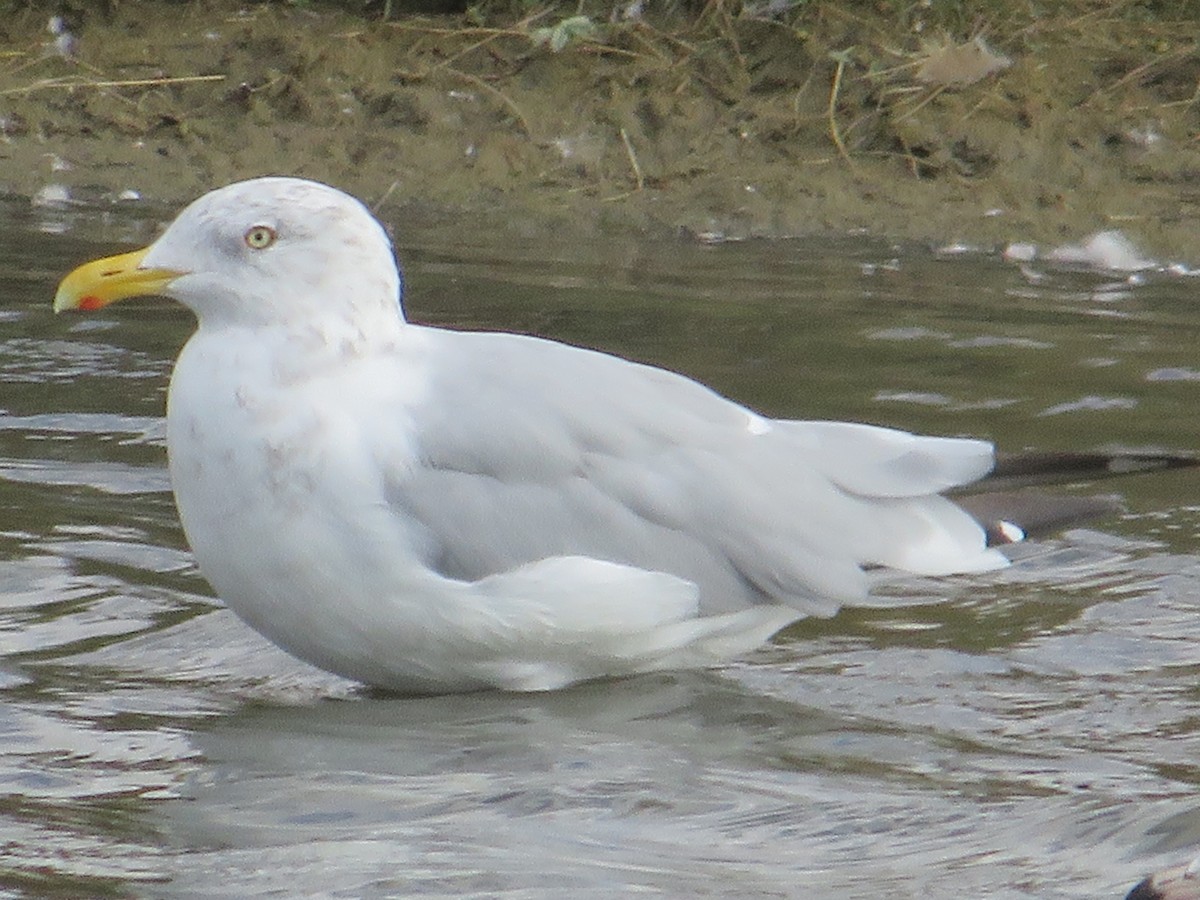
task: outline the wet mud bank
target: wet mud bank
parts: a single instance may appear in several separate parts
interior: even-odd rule
[[[68,22],[69,34],[50,35],[44,12],[22,11],[0,26],[7,49],[0,61],[0,190],[45,201],[181,202],[231,180],[269,173],[296,174],[328,181],[361,196],[394,222],[406,214],[475,218],[526,231],[689,233],[704,236],[785,236],[863,231],[888,238],[998,246],[1017,240],[1056,244],[1119,228],[1147,252],[1192,263],[1200,261],[1200,60],[1197,24],[1106,20],[1099,14],[1010,20],[992,9],[986,30],[924,20],[921,5],[884,16],[869,4],[804,3],[781,11],[715,3],[673,19],[653,20],[633,7],[581,16],[552,8],[524,17],[398,15],[387,22],[320,5],[246,5],[214,2],[121,4]]]

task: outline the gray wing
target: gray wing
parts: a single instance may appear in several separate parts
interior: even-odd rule
[[[913,437],[902,432],[842,423],[770,422],[677,374],[558,343],[514,335],[428,330],[433,346],[429,400],[415,412],[420,461],[416,467],[388,474],[389,502],[422,528],[427,563],[447,576],[475,580],[550,556],[581,555],[677,575],[699,584],[705,613],[729,611],[768,601],[788,603],[809,614],[831,614],[841,603],[859,600],[867,591],[863,565],[889,565],[927,573],[995,567],[1000,561],[984,552],[982,530],[950,503],[930,494],[983,475],[990,466],[990,447],[982,442]]]

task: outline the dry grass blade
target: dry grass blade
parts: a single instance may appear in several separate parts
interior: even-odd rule
[[[1097,89],[1084,101],[1083,105],[1087,106],[1098,99],[1127,85],[1149,77],[1156,69],[1173,61],[1190,57],[1195,51],[1191,45],[1161,54],[1134,68],[1110,84]]]
[[[631,141],[625,128],[621,128],[620,133],[629,161],[635,177],[636,191],[643,191],[645,182],[644,176]]]
[[[43,90],[56,89],[76,90],[81,89],[103,89],[133,87],[154,87],[179,84],[213,82],[226,80],[227,76],[222,74],[206,75],[120,80],[94,80],[75,77],[56,79],[46,79],[16,88],[12,88],[0,91],[0,96],[16,96],[28,94]]]
[[[836,53],[830,54],[837,64],[832,81],[828,106],[828,119],[830,136],[836,147],[840,156],[853,168],[854,164],[848,152],[841,134],[836,115],[838,98],[845,68],[848,59],[849,49]]]
[[[482,89],[494,96],[510,110],[526,135],[532,137],[532,130],[528,119],[518,105],[506,94],[494,86],[489,84],[479,77],[452,67],[446,67],[445,71]]]

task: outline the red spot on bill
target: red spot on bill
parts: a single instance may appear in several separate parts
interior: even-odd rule
[[[88,295],[81,298],[78,303],[78,309],[86,311],[94,311],[102,308],[105,304],[99,297],[92,295]]]

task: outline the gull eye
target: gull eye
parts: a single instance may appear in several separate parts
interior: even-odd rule
[[[250,248],[256,250],[262,250],[268,248],[275,242],[277,235],[276,231],[270,227],[265,225],[258,225],[250,228],[244,235],[244,242]]]

